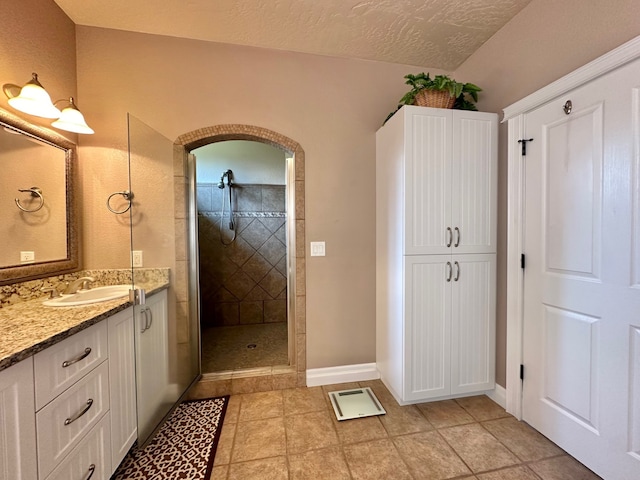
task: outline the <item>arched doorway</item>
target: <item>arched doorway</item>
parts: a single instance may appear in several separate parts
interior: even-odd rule
[[[289,238],[289,288],[290,356],[290,366],[253,370],[249,372],[235,372],[231,375],[206,374],[190,395],[194,398],[215,395],[245,393],[306,385],[306,319],[305,312],[306,300],[305,227],[305,205],[304,201],[305,185],[304,151],[298,143],[274,131],[251,125],[229,124],[202,128],[179,136],[175,142],[175,166],[176,187],[184,186],[186,195],[190,180],[188,166],[190,151],[211,143],[232,140],[245,140],[265,143],[287,152],[293,163],[290,167],[290,203],[292,207],[288,213],[288,219],[290,223]],[[193,270],[194,266],[190,265],[188,270]],[[183,226],[177,230],[185,231]],[[176,224],[181,223],[176,218]],[[192,303],[191,312],[194,312]]]

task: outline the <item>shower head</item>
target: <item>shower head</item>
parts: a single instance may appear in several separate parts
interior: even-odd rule
[[[224,183],[222,179],[221,179],[217,186],[218,186],[219,189],[224,189]]]

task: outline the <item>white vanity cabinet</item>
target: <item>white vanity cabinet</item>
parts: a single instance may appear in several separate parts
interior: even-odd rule
[[[33,358],[28,358],[0,372],[0,480],[37,480],[36,438],[33,369]]]
[[[494,389],[495,321],[497,137],[497,114],[406,106],[400,109],[376,134],[376,356],[381,378],[400,403],[412,403]]]

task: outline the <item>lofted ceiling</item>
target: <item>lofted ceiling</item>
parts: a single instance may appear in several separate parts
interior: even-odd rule
[[[298,52],[387,62],[434,68],[450,71],[455,69],[497,31],[532,0],[107,0],[54,0],[77,25],[82,25]]]

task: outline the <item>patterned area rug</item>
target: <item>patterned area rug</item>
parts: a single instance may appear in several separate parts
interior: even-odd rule
[[[125,458],[111,480],[202,480],[209,479],[211,472],[229,396],[219,398],[182,402],[149,444],[142,450],[134,447]]]

